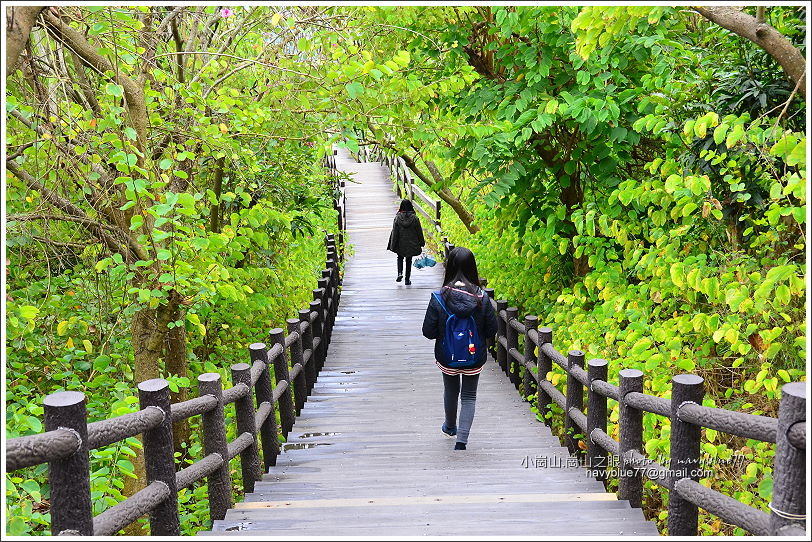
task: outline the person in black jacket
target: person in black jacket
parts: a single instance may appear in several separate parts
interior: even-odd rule
[[[412,257],[420,255],[425,242],[422,228],[414,210],[412,202],[407,199],[403,199],[393,222],[393,226],[388,243],[387,250],[397,253],[397,274],[396,281],[400,282],[403,278],[404,259],[406,260],[405,279],[405,285],[411,285],[410,277],[412,261]]]
[[[423,335],[427,338],[436,340],[434,350],[437,364],[443,374],[445,421],[441,427],[442,432],[450,438],[456,437],[455,450],[465,450],[474,415],[478,379],[487,358],[487,339],[494,337],[497,331],[497,322],[495,312],[487,295],[481,288],[475,259],[472,252],[464,247],[457,247],[448,252],[443,287],[433,293],[426,312],[422,328]],[[459,319],[473,315],[480,343],[475,346],[473,365],[465,368],[450,367],[444,343],[448,313],[454,313]],[[458,426],[457,421],[458,399],[461,405]]]

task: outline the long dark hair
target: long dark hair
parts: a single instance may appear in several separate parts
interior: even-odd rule
[[[407,199],[403,199],[400,204],[398,212],[410,212],[415,213],[413,205],[411,201]]]
[[[448,254],[445,265],[444,286],[467,291],[473,294],[479,294],[481,287],[475,257],[471,250],[467,248],[458,246],[452,249]],[[464,286],[456,285],[460,281]],[[444,294],[448,293],[447,289]]]

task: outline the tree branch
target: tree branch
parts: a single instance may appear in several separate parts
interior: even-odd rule
[[[125,98],[130,115],[130,122],[137,135],[137,144],[142,154],[146,154],[148,118],[143,90],[135,81],[115,69],[108,59],[98,53],[93,45],[88,42],[82,34],[72,28],[48,9],[45,13],[46,27],[56,39],[64,44],[79,56],[84,63],[101,73],[108,71],[113,72],[115,82],[123,87]],[[144,160],[140,156],[139,161]]]
[[[436,185],[443,180],[442,179],[435,165],[427,163],[432,176],[431,178],[421,171],[413,159],[404,153],[400,155],[409,169],[428,186],[434,189],[436,194],[452,208],[471,234],[477,233],[480,229],[477,225],[473,223],[474,217],[454,195],[447,188],[436,189]]]
[[[806,61],[802,53],[782,34],[773,27],[738,9],[726,6],[715,6],[711,7],[694,7],[695,11],[707,19],[751,41],[761,47],[780,64],[787,76],[793,84],[799,85],[800,92],[806,98],[805,78],[806,74]]]
[[[105,243],[109,250],[121,254],[129,263],[138,259],[147,260],[150,258],[146,252],[127,232],[123,232],[119,228],[101,223],[89,217],[84,210],[50,190],[31,175],[22,169],[15,161],[6,160],[7,170],[23,182],[32,190],[37,191],[44,200],[65,213],[65,215],[54,215],[54,218],[79,223],[87,230]],[[113,237],[106,232],[112,231],[120,235],[124,240],[124,246]]]

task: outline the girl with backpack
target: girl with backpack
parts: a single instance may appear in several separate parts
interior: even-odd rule
[[[406,260],[405,279],[405,285],[411,285],[410,277],[412,262],[412,257],[420,255],[425,244],[422,228],[411,201],[407,199],[403,199],[393,222],[393,226],[388,243],[387,250],[397,253],[397,276],[395,280],[399,283],[403,278],[403,271],[404,259]]]
[[[481,287],[474,255],[468,248],[456,247],[449,252],[447,259],[443,287],[433,293],[426,312],[422,328],[423,335],[429,339],[436,339],[434,350],[437,364],[443,375],[445,420],[440,429],[449,438],[456,437],[455,450],[465,450],[474,415],[478,379],[487,356],[486,340],[495,336],[497,329],[496,315],[487,295]],[[458,400],[461,405],[458,425],[457,420]]]

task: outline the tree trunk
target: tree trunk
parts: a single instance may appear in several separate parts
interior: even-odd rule
[[[165,357],[166,373],[180,377],[188,377],[187,348],[185,326],[181,324],[167,331],[166,340],[166,352]],[[188,451],[188,447],[190,440],[190,429],[188,419],[173,424],[173,439],[175,452],[182,454],[182,460]],[[172,404],[188,400],[188,388],[180,387],[178,392],[170,392],[170,399]],[[172,318],[174,322],[185,319],[179,306]],[[187,447],[182,447],[185,442]]]
[[[7,77],[14,72],[20,54],[28,41],[31,30],[35,23],[40,13],[46,7],[40,6],[16,6],[6,8],[7,21],[6,38],[6,73]]]
[[[570,218],[573,212],[582,205],[584,196],[582,187],[580,182],[580,178],[576,173],[568,177],[568,186],[562,188],[560,196],[560,201],[565,205],[566,209],[565,221],[570,225],[571,232],[566,236],[571,240],[574,237],[576,229]],[[588,257],[583,255],[579,257],[574,256],[574,248],[570,246],[570,250],[573,260],[573,269],[576,277],[584,277],[590,270],[588,263]]]

